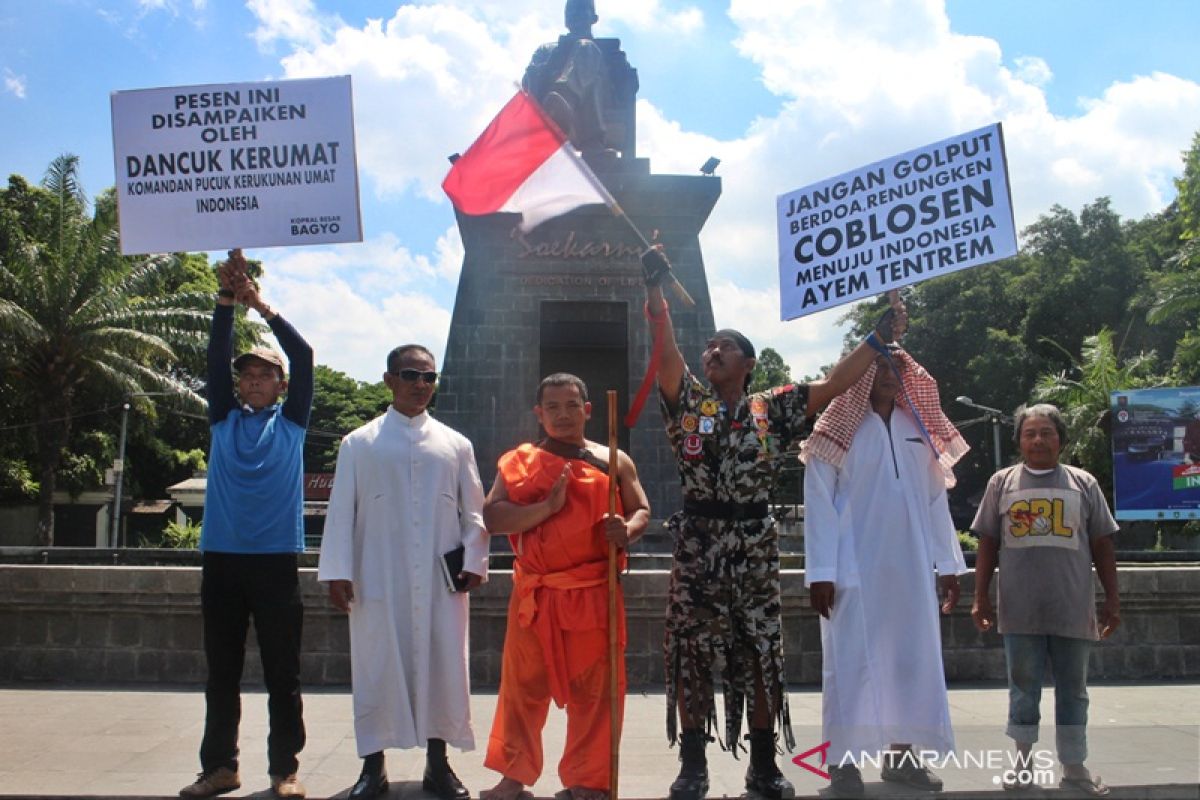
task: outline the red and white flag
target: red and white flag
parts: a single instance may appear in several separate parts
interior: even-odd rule
[[[612,198],[572,149],[572,145],[525,92],[518,91],[471,146],[453,165],[442,186],[457,210],[465,214],[478,215],[501,212],[522,214],[521,230],[527,233],[542,222],[587,204],[613,204]]]

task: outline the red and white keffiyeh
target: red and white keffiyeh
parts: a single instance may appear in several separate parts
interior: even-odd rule
[[[947,488],[954,486],[956,481],[952,467],[969,450],[969,446],[941,409],[937,381],[901,348],[889,353],[901,370],[903,392],[897,399],[910,409],[925,427],[944,473]],[[862,377],[848,390],[831,401],[816,423],[812,433],[802,445],[800,460],[807,464],[809,458],[817,458],[840,468],[856,432],[870,406],[869,396],[878,365],[873,362]]]

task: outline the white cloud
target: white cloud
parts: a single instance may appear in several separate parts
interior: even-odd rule
[[[687,6],[677,11],[669,10],[658,0],[605,0],[598,10],[601,17],[601,25],[610,20],[618,20],[633,30],[642,32],[671,33],[678,35],[689,36],[704,30],[704,16],[702,11],[694,6]]]
[[[415,342],[428,346],[441,363],[450,321],[450,312],[427,294],[420,292],[389,291],[368,296],[338,276],[328,276],[318,282],[269,275],[264,281],[264,297],[297,328],[313,347],[317,363],[327,364],[359,380],[380,381],[387,352],[399,344]]]
[[[1015,73],[1019,79],[1035,86],[1044,86],[1052,80],[1053,74],[1047,62],[1042,58],[1034,56],[1019,56],[1014,59]]]
[[[451,226],[437,241],[435,247],[434,272],[442,278],[456,283],[461,271],[465,250],[457,226]]]
[[[163,11],[169,12],[172,16],[178,16],[180,12],[180,0],[137,0],[138,16],[140,18],[152,12]],[[196,12],[204,12],[207,7],[207,0],[190,0],[191,9]]]
[[[413,189],[426,198],[442,201],[440,184],[448,167],[446,155],[466,149],[513,91],[513,83],[523,73],[524,57],[514,54],[512,47],[495,41],[494,31],[485,22],[451,6],[402,6],[390,20],[371,20],[360,29],[344,25],[316,45],[300,48],[282,60],[287,78],[353,73],[359,166],[380,195],[397,195]]]
[[[259,26],[253,33],[253,37],[260,48],[268,48],[277,40],[284,40],[295,46],[315,46],[322,40],[325,24],[318,18],[312,0],[248,0],[247,5],[248,9],[259,21]]]
[[[265,255],[264,262],[270,275],[276,274],[293,279],[318,281],[330,275],[354,276],[357,283],[379,275],[393,286],[409,284],[423,278],[435,277],[436,272],[428,257],[410,252],[393,233],[388,232],[360,243],[272,251],[279,256]]]
[[[1135,217],[1161,209],[1173,194],[1171,179],[1180,170],[1180,154],[1200,125],[1200,84],[1161,73],[1126,77],[1084,103],[1076,116],[1055,116],[1048,108],[1043,88],[1053,77],[1051,53],[1006,58],[996,40],[953,32],[942,0],[914,0],[867,4],[812,0],[784,4],[732,0],[728,14],[739,33],[734,47],[760,71],[762,84],[778,98],[778,106],[736,137],[722,140],[684,127],[643,99],[638,106],[638,148],[656,173],[693,174],[710,154],[722,158],[723,194],[701,236],[718,324],[743,328],[759,347],[772,346],[783,354],[798,375],[815,371],[838,356],[842,338],[834,322],[846,309],[779,324],[774,206],[776,195],[911,148],[998,121],[1003,122],[1018,226],[1026,226],[1056,203],[1076,209],[1104,194],[1122,216]],[[383,197],[416,195],[441,204],[446,154],[465,149],[512,92],[534,48],[561,32],[561,8],[532,0],[454,0],[401,5],[391,16],[354,27],[316,10],[312,1],[250,0],[260,44],[285,43],[291,52],[280,61],[287,78],[353,73],[359,158],[364,184]],[[389,293],[349,256],[323,256],[327,260],[280,262],[280,279],[309,287],[304,302],[316,294],[305,270],[336,272],[337,309],[350,337],[361,319],[388,318],[389,296],[408,306],[421,292]],[[612,35],[604,26],[618,21],[631,32],[623,47],[632,54],[668,32],[695,38],[697,58],[703,58],[705,18],[695,5],[615,0],[602,5],[598,35]],[[395,238],[369,242],[379,260],[429,283],[454,279],[461,264],[462,244],[451,227],[428,254],[414,254]],[[450,319],[448,308],[432,309],[425,315],[428,328]],[[413,335],[441,348],[445,329],[435,338]],[[327,320],[317,322],[333,333],[340,329]],[[376,360],[386,347],[368,347]],[[358,341],[334,348],[352,352]]]
[[[764,84],[781,99],[778,114],[757,120],[743,136],[726,142],[683,129],[647,102],[639,103],[639,154],[650,158],[655,171],[692,173],[708,154],[722,158],[723,194],[703,232],[702,241],[718,325],[742,326],[759,347],[775,346],[798,374],[813,373],[840,353],[842,336],[834,323],[847,309],[778,324],[778,282],[774,200],[779,194],[890,155],[999,120],[1003,122],[1018,226],[1028,225],[1055,203],[1076,209],[1102,195],[1109,195],[1117,212],[1133,218],[1162,209],[1173,194],[1171,179],[1180,169],[1180,153],[1200,124],[1200,84],[1159,73],[1114,83],[1076,118],[1058,118],[1048,110],[1042,87],[1052,74],[1046,61],[1031,56],[1016,60],[1016,72],[1005,67],[995,41],[952,33],[942,3],[935,0],[885,4],[842,4],[818,0],[786,6],[734,0],[729,14],[741,30],[737,48],[761,68]]]
[[[26,76],[13,73],[10,69],[5,68],[3,78],[5,90],[20,99],[25,99],[27,91],[27,81]]]
[[[260,251],[264,267],[263,296],[301,331],[317,352],[317,359],[360,380],[377,381],[384,354],[398,344],[414,340],[428,346],[440,360],[448,332],[450,312],[433,297],[434,290],[456,282],[462,259],[462,245],[454,228],[439,237],[433,257],[414,253],[389,232],[357,244],[350,244]]]

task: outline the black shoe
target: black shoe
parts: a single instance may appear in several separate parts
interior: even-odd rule
[[[853,800],[865,797],[865,789],[859,769],[852,765],[845,766],[830,766],[829,770],[831,779],[830,788],[833,797],[848,800]]]
[[[928,768],[915,764],[910,758],[903,758],[898,766],[894,766],[885,762],[881,772],[881,777],[884,781],[900,783],[921,791],[930,792],[940,792],[943,788],[943,781],[935,775]]]
[[[470,794],[451,768],[448,763],[440,767],[427,764],[422,783],[423,790],[434,794],[441,800],[470,800]]]
[[[372,800],[388,791],[388,780],[386,772],[382,770],[376,773],[364,770],[347,796],[347,800]]]

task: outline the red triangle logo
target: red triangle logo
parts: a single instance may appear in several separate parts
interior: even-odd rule
[[[829,773],[823,769],[827,762],[827,751],[831,744],[829,740],[794,757],[792,760],[794,764],[807,770],[826,780],[830,779]],[[814,766],[806,762],[806,759],[819,752],[819,764]]]

